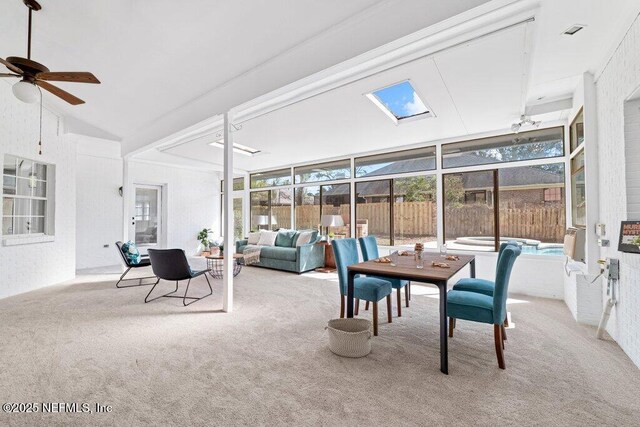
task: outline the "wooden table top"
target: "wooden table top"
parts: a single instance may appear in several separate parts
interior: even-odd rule
[[[398,262],[396,266],[392,266],[387,263],[380,263],[372,260],[348,266],[348,270],[363,274],[377,275],[419,281],[446,281],[475,259],[475,256],[463,255],[458,255],[459,260],[447,260],[438,254],[424,253],[424,268],[420,269],[416,268],[413,254],[410,256],[398,256]],[[448,264],[451,268],[444,268],[431,266],[434,261],[439,263],[443,262]]]

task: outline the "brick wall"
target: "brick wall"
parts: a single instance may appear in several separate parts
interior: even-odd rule
[[[625,167],[624,101],[640,86],[640,21],[637,17],[630,29],[618,47],[596,83],[598,126],[598,160],[600,183],[600,221],[608,226],[608,238],[612,240],[611,248],[601,248],[601,256],[621,258],[621,279],[619,285],[618,303],[609,322],[608,331],[636,364],[640,367],[640,255],[624,254],[617,251],[617,240],[621,221],[627,219],[627,179],[633,176],[640,179],[640,169]]]
[[[75,274],[75,235],[76,213],[75,209],[76,167],[75,161],[76,149],[75,144],[59,132],[62,127],[57,116],[45,109],[43,116],[43,154],[39,157],[37,145],[38,141],[39,106],[35,104],[25,104],[15,98],[12,93],[10,84],[0,81],[0,157],[9,154],[31,159],[38,159],[56,166],[55,197],[55,241],[14,246],[5,246],[0,243],[0,298],[36,289],[73,278]]]

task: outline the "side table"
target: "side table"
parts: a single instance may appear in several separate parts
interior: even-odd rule
[[[324,267],[316,268],[315,271],[325,273],[331,273],[336,271],[336,265],[333,250],[331,244],[327,241],[320,241],[315,244],[324,246]]]
[[[207,261],[207,268],[210,275],[214,278],[219,279],[223,278],[224,263],[224,259],[223,255],[219,254],[220,255],[210,255],[205,257]],[[243,264],[240,261],[244,259],[243,254],[233,254],[233,277],[237,276],[240,272]]]

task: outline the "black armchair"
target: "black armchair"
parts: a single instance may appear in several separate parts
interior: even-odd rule
[[[136,264],[131,264],[125,255],[122,249],[123,242],[119,241],[115,243],[115,244],[120,255],[125,265],[126,269],[116,284],[116,288],[123,288],[143,286],[154,285],[158,283],[160,279],[155,276],[150,276],[137,278],[123,279],[131,269],[151,266],[150,259],[146,255],[142,255],[140,263]],[[138,284],[120,286],[121,282],[127,282],[130,281],[138,281]],[[145,279],[156,279],[155,283],[145,283],[141,282]]]
[[[160,279],[176,282],[175,290],[166,294],[149,299],[157,284],[156,282],[145,298],[145,303],[164,297],[173,298],[182,298],[184,307],[212,294],[212,287],[206,274],[207,270],[197,271],[193,271],[190,267],[184,251],[180,249],[148,249],[149,257],[154,274]],[[204,274],[211,292],[201,297],[188,297],[188,291],[191,280]],[[188,280],[187,285],[183,296],[173,294],[178,291],[178,282],[184,280]],[[192,301],[187,303],[187,299]]]

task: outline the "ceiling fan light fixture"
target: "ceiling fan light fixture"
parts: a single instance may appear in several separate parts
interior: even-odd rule
[[[23,102],[28,103],[34,103],[40,100],[40,93],[36,85],[30,82],[22,80],[12,85],[12,91],[16,98]]]

